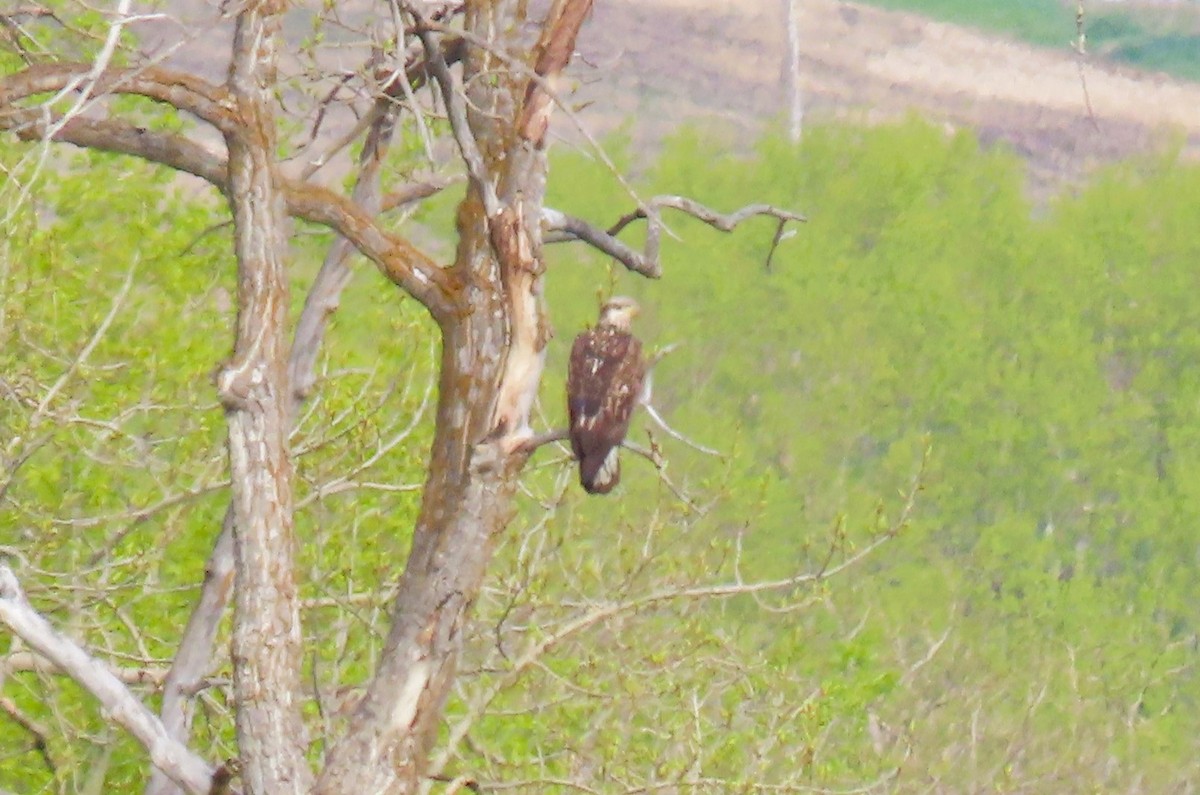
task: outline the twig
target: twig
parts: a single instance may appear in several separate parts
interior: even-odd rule
[[[48,412],[50,405],[74,375],[85,363],[108,330],[120,311],[124,302],[132,287],[137,264],[136,260],[128,270],[120,288],[112,300],[109,311],[87,342],[70,364],[46,393],[35,409],[27,424],[27,433],[36,428]],[[5,453],[11,453],[22,438],[19,434],[12,437]]]
[[[560,428],[541,433],[527,439],[514,451],[528,455],[543,445],[565,440],[569,437],[569,431],[564,428]]]
[[[47,768],[52,774],[56,773],[58,768],[50,752],[49,743],[49,731],[38,722],[26,715],[10,698],[0,695],[0,709],[4,712],[19,726],[32,736],[34,748],[42,758]]]
[[[1084,26],[1085,12],[1083,0],[1077,0],[1076,17],[1076,29],[1077,37],[1073,47],[1076,54],[1076,64],[1081,87],[1089,120],[1095,130],[1099,132],[1100,128],[1094,112],[1084,70],[1084,60],[1086,56],[1086,35]]]
[[[459,182],[465,178],[461,175],[450,175],[446,176],[434,176],[418,181],[412,182],[384,196],[380,208],[381,212],[386,212],[416,202],[434,195],[450,186]]]
[[[12,673],[25,672],[36,672],[40,674],[66,674],[63,670],[46,658],[27,651],[18,651],[0,659],[0,680]],[[118,667],[109,669],[116,678],[126,685],[146,685],[159,686],[166,677],[167,669],[158,667]]]
[[[446,795],[450,795],[459,791],[464,788],[468,789],[476,793],[481,793],[484,791],[480,784],[473,777],[466,775],[461,775],[454,777],[443,775],[433,775],[428,778],[434,781],[447,783]]]
[[[725,458],[724,454],[717,450],[700,444],[670,427],[657,411],[651,403],[645,401],[642,405],[646,412],[662,430],[670,436],[697,451],[714,457]]]

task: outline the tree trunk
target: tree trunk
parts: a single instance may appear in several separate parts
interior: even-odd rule
[[[547,167],[540,134],[534,141],[518,134],[518,118],[529,85],[490,51],[474,47],[464,65],[464,84],[470,87],[470,133],[489,172],[486,183],[474,178],[458,212],[459,244],[453,271],[461,287],[456,298],[461,310],[442,321],[442,351],[436,431],[422,505],[407,566],[401,578],[392,625],[379,668],[353,718],[347,736],[335,748],[317,784],[317,793],[416,792],[455,673],[467,612],[482,583],[496,537],[509,523],[518,473],[528,455],[521,445],[530,437],[528,419],[541,376],[548,333],[543,303],[540,226]],[[505,2],[469,4],[466,29],[485,39],[498,28],[495,18],[512,13]],[[509,42],[492,39],[503,50]]]
[[[287,247],[285,204],[276,186],[274,96],[279,9],[267,3],[253,3],[237,17],[234,53],[228,84],[239,120],[238,131],[226,136],[228,151],[228,196],[233,216],[238,272],[238,321],[234,357],[218,375],[218,392],[228,415],[236,577],[234,630],[232,644],[236,724],[244,790],[251,795],[281,795],[306,792],[311,782],[299,705],[301,632],[294,569],[295,545],[292,508],[292,471],[287,442],[290,393],[287,374],[287,339],[288,289],[284,258]]]

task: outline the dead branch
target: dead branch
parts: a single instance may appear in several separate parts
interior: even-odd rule
[[[113,720],[127,730],[149,753],[152,763],[189,792],[201,795],[209,791],[214,769],[187,747],[169,737],[161,721],[139,701],[107,667],[87,654],[79,645],[57,632],[28,602],[12,569],[0,563],[0,621],[35,652],[48,660],[96,698]]]
[[[569,433],[567,429],[563,428],[548,431],[531,437],[525,440],[514,452],[527,455],[544,445],[568,439]]]
[[[568,215],[552,208],[544,208],[542,216],[545,233],[543,240],[546,244],[578,241],[585,242],[623,264],[630,270],[643,276],[656,279],[661,277],[661,269],[657,261],[657,251],[652,255],[648,252],[640,253],[610,234],[582,219]]]
[[[660,278],[662,274],[659,254],[661,233],[664,228],[658,209],[674,209],[697,219],[722,232],[729,232],[745,220],[759,215],[776,218],[778,225],[766,258],[768,268],[780,242],[785,239],[784,228],[787,222],[802,222],[807,220],[805,216],[767,204],[751,204],[729,214],[721,214],[691,199],[679,196],[663,195],[651,199],[643,206],[627,214],[606,230],[580,219],[546,207],[541,218],[547,234],[543,237],[546,243],[582,241],[609,255],[632,271],[650,278]],[[648,224],[644,249],[639,253],[618,239],[617,235],[633,222],[640,219],[647,219]]]
[[[700,444],[670,426],[661,416],[651,403],[647,401],[642,404],[646,412],[657,425],[671,437],[691,448],[706,455],[717,457],[726,457],[720,451]]]
[[[192,705],[189,697],[198,692],[197,684],[210,668],[212,651],[220,621],[231,596],[234,582],[233,535],[233,505],[226,510],[218,537],[208,561],[199,599],[188,620],[170,669],[163,683],[161,713],[165,731],[177,742],[186,742],[191,727]],[[147,787],[145,795],[161,795],[175,791],[170,781],[155,770]]]
[[[306,399],[314,384],[316,360],[328,321],[338,307],[341,295],[353,272],[350,266],[351,242],[343,235],[331,245],[307,297],[295,331],[289,369],[294,408]],[[377,217],[382,207],[380,173],[391,143],[397,121],[398,109],[389,99],[376,100],[374,120],[359,158],[360,168],[349,200],[368,217]]]

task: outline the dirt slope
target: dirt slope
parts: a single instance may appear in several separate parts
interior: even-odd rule
[[[807,119],[837,116],[877,121],[915,110],[951,125],[971,125],[985,141],[1004,140],[1030,160],[1035,183],[1045,185],[1076,177],[1100,162],[1143,150],[1173,134],[1183,134],[1191,155],[1200,156],[1200,85],[1088,61],[1084,63],[1085,97],[1078,60],[1069,46],[1074,32],[1074,16],[1064,11],[1063,48],[1045,50],[912,15],[832,0],[801,0],[802,84]],[[595,102],[581,116],[596,125],[609,128],[615,120],[634,115],[644,142],[650,143],[685,120],[699,120],[738,135],[750,133],[768,120],[782,118],[787,111],[785,0],[610,0],[596,4],[595,17],[582,36],[579,49],[594,68],[582,72],[581,97]]]

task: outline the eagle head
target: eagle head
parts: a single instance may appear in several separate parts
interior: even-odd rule
[[[632,320],[640,311],[640,307],[634,299],[623,296],[617,296],[610,299],[602,306],[598,326],[614,328],[627,333],[630,329]]]

